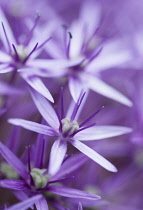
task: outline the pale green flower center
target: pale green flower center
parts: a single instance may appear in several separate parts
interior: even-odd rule
[[[19,178],[19,174],[7,163],[2,163],[0,167],[0,169],[3,175],[8,179],[18,179]]]
[[[43,174],[46,170],[47,169],[42,169],[34,168],[30,171],[32,172],[30,173],[33,179],[34,183],[37,189],[38,188],[44,188],[47,184],[50,178],[51,177],[47,174],[43,175]]]
[[[71,135],[79,129],[79,126],[77,122],[76,121],[72,121],[72,122],[67,118],[65,118],[61,120],[62,124],[62,132],[65,133],[69,131],[70,130],[69,134],[67,135]]]
[[[17,45],[16,48],[19,58],[20,61],[24,61],[28,55],[29,53],[28,54],[28,49],[22,45]],[[15,54],[14,49],[12,53],[14,56]]]

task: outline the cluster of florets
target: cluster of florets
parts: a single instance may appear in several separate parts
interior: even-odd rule
[[[45,0],[17,1],[1,0],[0,5],[0,119],[1,124],[0,131],[0,210],[26,210],[30,209],[43,210],[86,210],[93,209],[106,210],[111,209],[122,210],[126,209],[139,210],[143,209],[142,200],[142,183],[143,136],[142,127],[143,117],[142,106],[143,102],[142,89],[143,80],[142,69],[142,56],[143,52],[142,41],[142,29],[138,21],[142,19],[143,14],[139,12],[138,18],[134,17],[135,7],[140,11],[143,6],[133,2],[126,0],[124,6],[121,1],[117,1],[115,6],[114,0],[110,0],[111,11],[109,11],[109,2],[89,0],[66,2],[62,0],[51,3]],[[129,15],[124,11],[121,7],[129,8]],[[138,174],[138,180],[134,181]],[[41,13],[36,14],[37,10]]]

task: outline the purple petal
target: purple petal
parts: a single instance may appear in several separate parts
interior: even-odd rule
[[[37,210],[48,210],[48,208],[49,210],[48,205],[46,200],[43,195],[39,200],[35,203]]]
[[[79,78],[71,77],[69,79],[69,86],[70,92],[75,102],[77,102],[79,97],[81,93],[82,90],[83,92],[84,86],[82,82]]]
[[[29,75],[25,73],[20,73],[21,75],[29,85],[45,97],[53,103],[54,101],[53,97],[52,96],[47,88],[44,84],[41,79],[34,75]]]
[[[41,95],[37,92],[31,89],[31,94],[35,104],[43,117],[51,127],[56,128],[56,130],[59,129],[59,121],[57,116],[53,108],[47,100]]]
[[[78,140],[84,141],[93,140],[98,140],[107,138],[112,137],[118,136],[132,132],[132,129],[128,127],[116,126],[95,126],[90,128],[89,128],[85,130],[83,130],[75,135],[74,138]]]
[[[60,168],[66,154],[67,150],[67,142],[63,140],[57,139],[54,143],[51,150],[50,157],[49,166],[49,170],[48,170],[50,175],[52,175],[56,174],[56,173]]]
[[[84,164],[86,163],[87,159],[87,157],[82,154],[77,154],[73,156],[68,158],[62,165],[60,169],[57,174],[53,177],[52,178],[50,181],[54,179],[57,179],[58,177],[62,177],[66,176],[74,171],[78,169]]]
[[[2,51],[0,51],[0,61],[1,63],[5,63],[5,62],[8,63],[11,62],[11,56],[10,56]],[[3,64],[3,65],[7,65],[7,64]],[[2,65],[2,64],[1,64]]]
[[[101,80],[93,75],[94,76],[91,76],[87,75],[86,80],[88,87],[92,90],[102,95],[119,102],[130,107],[133,105],[131,101],[128,98],[118,91]],[[84,76],[86,76],[85,74]]]
[[[15,69],[13,67],[5,65],[0,65],[0,74],[7,73],[13,71]]]
[[[82,205],[83,204],[79,203],[78,208],[78,210],[83,210]]]
[[[26,170],[25,166],[20,159],[17,158],[14,153],[12,153],[1,141],[0,143],[0,152],[4,159],[16,170],[19,175],[20,173],[20,176],[27,180],[29,177],[29,175],[27,171]]]
[[[100,12],[100,8],[98,4],[94,2],[90,1],[84,1],[82,7],[80,11],[80,19],[77,21],[80,21],[81,25],[82,23],[84,28],[85,24],[86,24],[88,33],[86,33],[86,40],[91,39],[92,35],[95,31],[95,29],[99,26],[100,22],[99,22],[101,17]],[[80,35],[83,36],[83,33]],[[95,20],[93,21],[90,20]]]
[[[11,86],[1,81],[0,82],[0,94],[9,95],[18,94],[22,94],[23,92],[24,91],[18,90],[18,89]]]
[[[96,72],[108,69],[108,68],[112,68],[116,66],[122,65],[123,64],[131,59],[131,55],[130,52],[125,49],[120,49],[121,47],[121,42],[119,40],[115,40],[108,43],[104,46],[102,51],[100,55],[101,56],[96,57],[91,63],[90,65],[89,63],[88,69],[90,69]]]
[[[77,59],[70,60],[66,59],[49,59],[51,60],[45,59],[38,59],[30,61],[28,63],[30,66],[38,68],[52,70],[53,72],[53,68],[56,72],[59,70],[66,69],[73,66],[80,64],[82,62],[83,58],[79,58]]]
[[[70,143],[80,151],[86,155],[94,161],[96,162],[104,168],[112,172],[117,172],[117,171],[116,167],[103,157],[92,149],[84,144],[77,140],[69,140]]]
[[[55,136],[55,132],[51,127],[47,126],[34,122],[29,121],[27,120],[19,119],[13,118],[15,119],[9,119],[8,122],[14,125],[20,126],[29,130],[34,131],[34,132],[43,134],[51,136]]]
[[[0,186],[4,188],[15,190],[29,190],[29,188],[25,181],[21,180],[9,179],[4,179],[6,180],[1,180],[0,182]]]
[[[0,109],[0,116],[3,115],[6,111],[6,109]]]
[[[8,36],[10,43],[16,43],[13,33],[7,20],[4,14],[0,8],[0,17],[1,23],[2,21],[5,27],[6,32]],[[5,46],[6,49],[9,50],[9,46],[7,44],[6,38],[3,31],[2,30],[2,26],[1,28],[1,37],[2,41]]]
[[[27,192],[21,191],[15,191],[17,190],[13,191],[14,196],[19,200],[22,201],[26,200],[30,197],[25,193]]]
[[[100,199],[100,196],[96,195],[86,192],[76,189],[69,188],[57,186],[49,186],[48,191],[52,192],[52,193],[66,197],[77,198],[87,199],[92,200],[96,200]]]
[[[41,199],[42,195],[37,195],[35,196],[34,196],[23,201],[12,206],[7,209],[8,210],[26,210],[36,203],[37,201]]]

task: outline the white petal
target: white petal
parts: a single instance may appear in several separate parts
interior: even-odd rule
[[[40,78],[36,77],[38,76],[32,75],[31,76],[29,75],[24,73],[20,73],[21,75],[29,85],[45,97],[52,102],[54,102],[54,100],[51,94]]]
[[[47,122],[50,126],[56,129],[60,128],[59,127],[59,121],[56,113],[55,112],[55,111],[48,101],[40,94],[36,91],[32,89],[31,90],[31,94],[35,104],[37,107],[39,111],[43,117]]]
[[[112,172],[117,172],[117,171],[116,167],[103,157],[92,149],[84,144],[77,140],[69,140],[71,144],[75,147],[80,151],[86,155],[94,161],[100,165],[104,168]]]
[[[69,86],[70,92],[75,102],[77,102],[79,97],[81,93],[81,91],[85,90],[84,89],[84,86],[82,82],[79,78],[71,77],[69,79]]]
[[[86,76],[86,81],[89,88],[94,91],[102,95],[114,100],[130,107],[133,105],[131,101],[125,96],[121,93],[109,85],[93,75],[86,75],[88,76],[84,75]]]
[[[7,63],[11,61],[11,57],[7,54],[1,51],[0,52],[0,62],[5,63],[6,62]]]
[[[14,125],[20,126],[26,129],[33,131],[37,133],[39,133],[50,136],[55,136],[56,133],[55,132],[51,127],[44,125],[34,122],[26,120],[15,118],[11,119],[9,119],[8,122]]]
[[[103,48],[101,52],[88,66],[88,71],[96,72],[104,70],[118,66],[123,64],[131,59],[131,57],[130,52],[125,49],[120,49],[121,43],[118,41],[112,41],[114,42],[107,43]]]
[[[67,142],[63,140],[57,139],[54,143],[51,150],[50,157],[49,166],[49,170],[48,170],[50,175],[53,175],[57,173],[57,172],[60,168],[66,154],[67,150]]]
[[[75,135],[75,139],[84,141],[93,140],[98,140],[107,138],[112,137],[118,136],[132,132],[132,129],[128,127],[116,126],[94,126],[96,127],[92,127],[87,129],[80,132]]]

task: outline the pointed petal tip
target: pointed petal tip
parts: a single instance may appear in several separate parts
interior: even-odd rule
[[[15,118],[10,118],[6,121],[11,124],[15,124]]]
[[[127,107],[132,107],[133,105],[132,101],[128,99],[128,100],[125,105],[129,106]]]
[[[118,172],[118,170],[115,166],[111,172],[115,172],[114,173]]]
[[[54,100],[52,96],[49,100],[50,100],[50,102],[54,103]]]

